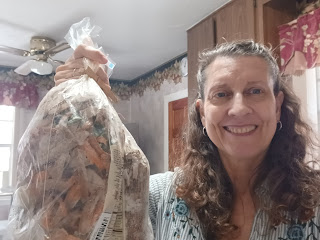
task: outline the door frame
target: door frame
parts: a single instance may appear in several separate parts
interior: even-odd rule
[[[169,102],[181,99],[188,97],[188,89],[185,89],[180,91],[164,96],[164,162],[163,167],[164,165],[164,171],[168,171],[169,150],[168,146],[169,142],[169,130],[168,123],[169,119],[168,110],[168,104]]]

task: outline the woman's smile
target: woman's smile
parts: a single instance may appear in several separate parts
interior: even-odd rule
[[[246,125],[242,126],[225,126],[223,127],[226,131],[235,135],[244,136],[250,135],[256,130],[257,126],[255,125]]]

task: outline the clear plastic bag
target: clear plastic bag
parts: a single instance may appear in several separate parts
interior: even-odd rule
[[[106,96],[94,80],[85,75],[79,79],[67,81],[50,90],[41,102],[32,120],[20,141],[18,150],[19,154],[17,173],[18,182],[9,217],[8,231],[12,239],[21,240],[37,240],[50,239],[55,240],[104,239],[121,240],[119,239],[144,240],[154,239],[148,213],[149,163],[131,135],[123,125],[116,112]]]

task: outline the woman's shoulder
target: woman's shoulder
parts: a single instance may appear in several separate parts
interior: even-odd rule
[[[150,176],[150,190],[149,188],[150,193],[157,193],[161,195],[165,192],[168,187],[171,187],[173,182],[174,176],[174,172],[168,171],[164,173],[158,173]]]
[[[168,172],[152,175],[150,183],[150,188],[154,187],[158,190],[152,192],[153,196],[158,196],[159,201],[154,204],[153,197],[150,198],[151,212],[151,220],[154,224],[154,231],[156,240],[165,239],[182,239],[186,240],[197,239],[203,239],[198,219],[195,213],[189,208],[184,200],[176,196],[175,191],[175,187],[176,179],[180,177],[179,173],[183,173],[178,168],[173,172]]]
[[[163,173],[158,173],[151,175],[150,176],[150,180],[157,181],[164,181],[172,179],[172,178],[174,174],[175,173],[171,171],[167,171]]]
[[[163,173],[159,173],[151,175],[150,178],[150,190],[152,190],[152,188],[155,188],[159,190],[164,191],[169,188],[172,189],[174,185],[175,180],[179,175],[181,172],[182,171],[178,168],[175,168],[174,171],[167,171]]]

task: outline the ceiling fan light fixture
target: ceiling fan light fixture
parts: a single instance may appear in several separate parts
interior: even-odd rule
[[[0,52],[3,52],[16,55],[25,57],[29,56],[34,58],[34,60],[29,60],[25,62],[19,66],[14,70],[17,74],[25,76],[32,72],[33,72],[39,75],[47,75],[53,73],[53,68],[52,63],[58,63],[63,64],[63,62],[58,60],[53,60],[51,57],[58,53],[70,48],[69,44],[65,42],[59,43],[58,46],[54,40],[46,37],[38,36],[33,36],[30,42],[30,49],[29,51],[6,46],[0,44]],[[49,58],[51,63],[47,62]]]
[[[46,62],[39,60],[31,60],[29,65],[32,72],[33,72],[39,75],[46,75],[51,74],[53,69],[52,65],[47,62]]]

